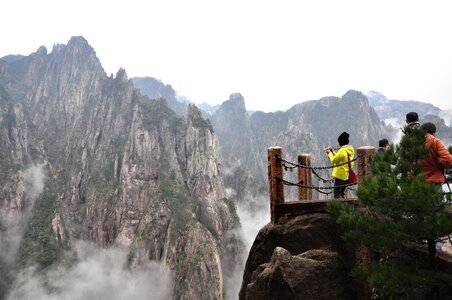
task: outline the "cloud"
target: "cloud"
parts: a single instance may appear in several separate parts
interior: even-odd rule
[[[42,192],[44,188],[45,180],[46,176],[43,168],[44,166],[42,163],[37,165],[33,165],[25,170],[24,172],[25,190],[25,194],[29,201],[31,199],[34,205],[34,202],[39,196]]]
[[[24,201],[23,206],[24,210],[0,209],[0,219],[2,226],[4,229],[0,236],[0,261],[4,262],[8,265],[12,265],[16,259],[17,251],[22,240],[23,234],[36,200],[43,191],[46,177],[42,163],[37,165],[32,165],[23,172],[24,190],[24,199],[19,199],[19,201]]]
[[[400,141],[402,136],[402,132],[401,128],[402,128],[405,126],[404,121],[403,119],[395,118],[389,118],[384,120],[385,123],[397,129],[399,129],[394,131],[396,133],[392,136],[388,137],[390,143],[393,144],[398,144]]]
[[[229,300],[237,299],[242,283],[245,263],[252,245],[260,229],[270,221],[269,205],[264,205],[258,206],[245,204],[248,203],[269,203],[268,197],[264,196],[258,196],[259,200],[253,199],[253,201],[246,201],[237,205],[237,213],[241,222],[241,226],[236,233],[237,235],[245,245],[245,251],[243,251],[243,256],[240,258],[239,263],[235,268],[233,272],[231,272],[232,276],[225,276],[225,281],[226,299]]]
[[[450,110],[442,110],[439,116],[445,120],[445,124],[449,126],[452,126],[452,109]]]
[[[160,262],[149,261],[132,269],[127,268],[127,252],[118,248],[102,249],[92,244],[80,241],[73,244],[78,260],[75,265],[69,267],[61,266],[39,274],[35,268],[28,268],[19,274],[7,299],[12,300],[20,299],[51,300],[80,300],[84,299],[111,300],[124,300],[128,299],[139,300],[150,300],[171,299],[173,286],[171,273]]]

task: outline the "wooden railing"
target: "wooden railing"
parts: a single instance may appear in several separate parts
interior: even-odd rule
[[[311,154],[300,154],[298,157],[298,165],[303,166],[298,168],[298,182],[302,183],[298,190],[298,201],[285,202],[284,184],[283,154],[281,147],[270,147],[268,150],[268,172],[269,188],[270,206],[271,222],[276,223],[280,220],[281,216],[290,216],[297,215],[308,212],[321,211],[326,209],[328,200],[323,200],[313,199],[312,184],[312,175]],[[358,177],[361,178],[371,175],[370,163],[375,152],[375,148],[370,146],[364,146],[357,149],[357,165]],[[352,202],[356,201],[356,199],[347,199],[344,201]]]

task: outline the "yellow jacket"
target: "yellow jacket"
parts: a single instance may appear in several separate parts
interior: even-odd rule
[[[347,163],[348,159],[348,155],[350,156],[350,160],[354,160],[354,148],[350,145],[344,145],[339,149],[337,153],[329,152],[328,156],[334,167],[335,166],[341,164],[341,165],[333,168],[332,176],[339,179],[347,181],[349,177],[349,168]],[[351,167],[354,167],[354,162],[350,162]]]

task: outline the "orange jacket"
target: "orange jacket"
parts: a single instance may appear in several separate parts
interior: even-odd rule
[[[430,134],[426,134],[426,146],[430,151],[429,157],[424,161],[424,174],[426,182],[435,183],[445,183],[444,173],[444,169],[452,167],[452,156],[444,145],[440,139]]]

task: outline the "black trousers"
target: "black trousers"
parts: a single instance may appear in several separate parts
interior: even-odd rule
[[[336,178],[333,179],[335,179],[334,184],[334,198],[337,199],[344,199],[345,197],[345,192],[347,181]]]

